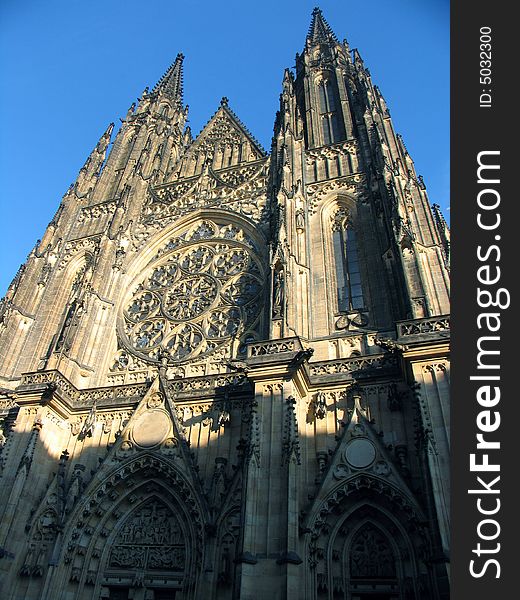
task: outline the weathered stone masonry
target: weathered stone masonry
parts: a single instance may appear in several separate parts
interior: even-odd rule
[[[449,231],[437,206],[432,212],[423,183],[358,52],[339,42],[317,8],[295,70],[284,74],[271,151],[267,154],[231,109],[226,97],[195,140],[189,131],[182,90],[183,55],[179,55],[164,77],[131,106],[113,142],[110,124],[62,200],[57,213],[2,299],[0,327],[0,595],[7,600],[231,599],[438,600],[448,598],[449,522]]]

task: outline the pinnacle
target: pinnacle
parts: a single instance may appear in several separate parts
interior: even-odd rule
[[[322,42],[328,42],[333,41],[338,43],[338,40],[331,28],[323,16],[321,9],[317,7],[315,7],[312,13],[312,19],[307,38],[307,40],[314,44]]]
[[[183,92],[183,65],[184,55],[179,52],[175,60],[158,82],[153,90],[156,92],[161,92],[178,99],[182,102]]]

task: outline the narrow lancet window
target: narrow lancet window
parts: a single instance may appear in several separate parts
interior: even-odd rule
[[[323,140],[325,145],[331,144],[345,139],[344,129],[340,120],[337,106],[338,104],[334,87],[330,80],[323,80],[319,86],[320,113],[321,117],[323,133]]]
[[[337,292],[338,307],[339,311],[345,312],[364,309],[364,301],[362,292],[360,271],[358,257],[356,235],[348,216],[344,210],[339,210],[334,219],[333,236],[334,257],[336,270]]]

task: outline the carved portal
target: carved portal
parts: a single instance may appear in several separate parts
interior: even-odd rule
[[[397,598],[414,600],[425,599],[414,587],[405,595],[406,581],[415,581],[429,570],[426,561],[428,540],[427,534],[421,524],[424,518],[397,489],[383,482],[378,473],[376,477],[358,476],[343,479],[346,484],[336,487],[334,493],[318,506],[314,520],[310,522],[307,559],[309,567],[309,577],[316,591],[315,598],[352,600],[378,598],[389,600]],[[359,447],[362,459],[369,455],[368,447]]]

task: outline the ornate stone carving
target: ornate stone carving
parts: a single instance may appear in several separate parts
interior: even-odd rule
[[[336,320],[335,325],[336,329],[341,330],[345,329],[346,330],[353,328],[363,328],[368,326],[369,322],[368,314],[357,310],[349,313],[340,315]]]
[[[397,324],[398,334],[400,338],[403,337],[422,334],[432,334],[447,333],[449,336],[450,328],[450,316],[443,316],[441,317],[434,317],[422,319],[418,319],[411,321],[401,322]]]
[[[338,206],[334,212],[331,216],[332,231],[344,230],[353,226],[352,221],[352,216],[351,211],[347,208],[343,206]]]
[[[78,435],[78,439],[84,439],[87,437],[92,437],[97,420],[96,402],[95,401],[84,421],[81,430]]]
[[[249,346],[249,355],[252,357],[297,351],[302,349],[299,339],[295,338],[293,339],[289,339],[278,341],[261,342]]]
[[[200,174],[193,177],[185,178],[180,181],[149,190],[150,198],[145,208],[143,216],[143,223],[148,223],[160,221],[162,225],[181,215],[186,214],[197,208],[218,206],[253,219],[257,221],[261,220],[266,208],[267,197],[266,176],[266,163],[263,159],[252,163],[229,169],[215,171],[207,163]]]
[[[87,237],[72,241],[66,243],[63,250],[63,257],[58,267],[58,270],[63,270],[66,266],[74,254],[79,252],[90,253],[95,255],[99,252],[100,236],[93,236],[91,237]]]
[[[51,383],[56,384],[56,389],[60,394],[64,398],[74,407],[90,407],[95,401],[99,404],[117,404],[122,400],[133,401],[142,397],[149,387],[147,383],[132,385],[111,386],[89,390],[79,390],[62,375],[57,371],[46,371],[33,373],[24,374],[22,378],[22,388],[29,386],[39,386]]]
[[[115,541],[110,555],[109,564],[111,568],[183,571],[185,566],[186,552],[184,538],[181,527],[176,517],[168,507],[158,500],[154,499],[138,509],[124,522]]]
[[[350,571],[351,577],[358,578],[396,578],[395,558],[388,541],[379,530],[370,525],[366,525],[357,533],[352,543],[350,554]]]
[[[235,374],[206,376],[189,378],[182,380],[170,380],[166,384],[171,393],[181,395],[190,395],[194,393],[200,394],[201,391],[206,391],[211,394],[215,392],[215,388],[223,388],[232,387],[241,388],[245,391],[250,385],[248,379],[242,374]]]
[[[298,426],[295,409],[296,400],[292,395],[286,398],[286,413],[284,423],[284,440],[282,446],[282,464],[287,464],[290,462],[300,465],[301,463],[301,452],[299,439]]]
[[[349,373],[366,370],[388,368],[395,368],[397,364],[396,358],[390,355],[373,355],[367,356],[350,358],[333,361],[329,361],[310,364],[310,372],[312,376],[317,376],[330,375],[342,373]]]
[[[163,251],[160,258],[148,271],[148,277],[139,287],[126,307],[123,316],[121,337],[129,350],[145,361],[158,362],[165,357],[169,363],[176,364],[210,354],[223,346],[228,346],[244,332],[256,326],[262,304],[264,279],[263,270],[258,258],[250,249],[252,245],[220,237],[220,227],[210,221],[204,221],[198,224],[179,241],[174,240],[170,251]]]
[[[87,220],[97,219],[103,216],[105,216],[114,212],[117,206],[117,201],[113,200],[109,200],[101,203],[86,207],[82,208],[78,217],[78,222],[83,222]]]
[[[326,402],[326,394],[323,392],[318,392],[315,396],[312,402],[312,407],[315,417],[320,420],[325,418],[327,409]]]
[[[283,268],[276,268],[273,273],[273,289],[272,310],[273,318],[278,318],[282,317],[284,308],[285,290],[285,276]]]
[[[365,175],[359,174],[341,177],[323,182],[310,184],[306,187],[309,200],[309,210],[310,214],[315,214],[319,204],[324,197],[332,193],[339,193],[343,192],[358,198],[363,198],[367,192],[366,181]]]
[[[240,512],[239,508],[235,508],[228,513],[222,522],[219,542],[220,554],[218,569],[217,583],[221,586],[227,586],[232,583],[233,571],[233,562],[236,557],[236,546],[238,541],[240,530]]]

